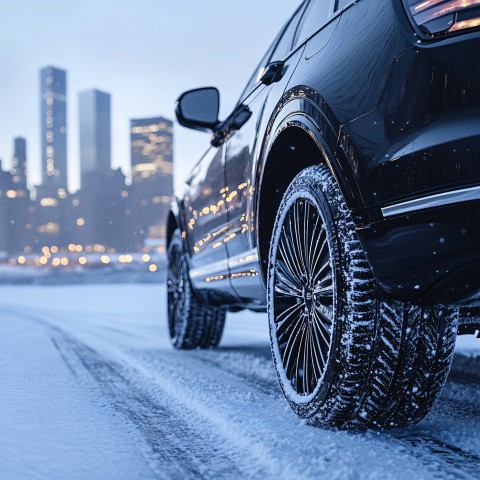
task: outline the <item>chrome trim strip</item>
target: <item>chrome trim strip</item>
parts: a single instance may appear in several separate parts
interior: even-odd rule
[[[201,267],[190,270],[190,278],[207,277],[219,273],[227,273],[228,269],[253,263],[258,261],[258,253],[256,248],[230,258],[209,264]]]
[[[383,217],[388,217],[417,211],[456,203],[471,201],[480,200],[480,186],[447,192],[424,197],[408,201],[382,208]]]

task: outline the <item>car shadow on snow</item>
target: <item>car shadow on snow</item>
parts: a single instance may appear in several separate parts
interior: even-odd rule
[[[271,350],[269,345],[261,344],[263,345],[231,345],[221,346],[216,349],[216,351],[226,353],[240,353],[248,355],[252,355],[256,357],[260,357],[267,360],[271,360],[272,358]]]

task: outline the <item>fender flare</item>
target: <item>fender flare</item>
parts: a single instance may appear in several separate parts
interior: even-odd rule
[[[256,210],[260,207],[261,190],[264,172],[277,139],[288,128],[300,128],[307,133],[316,145],[335,178],[340,188],[354,219],[355,223],[366,223],[364,216],[364,210],[365,206],[355,178],[359,168],[357,157],[354,150],[350,145],[347,137],[342,131],[341,126],[325,100],[316,90],[306,86],[298,86],[286,91],[277,105],[267,125],[259,156],[256,180]]]

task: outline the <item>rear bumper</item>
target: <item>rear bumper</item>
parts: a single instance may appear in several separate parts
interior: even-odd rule
[[[360,228],[358,232],[375,276],[384,290],[401,298],[431,302],[448,301],[458,301],[468,297],[475,291],[480,289],[480,200],[473,200],[465,202],[438,206],[431,208],[420,208],[420,203],[407,205],[417,209],[386,216],[383,220],[367,228]]]

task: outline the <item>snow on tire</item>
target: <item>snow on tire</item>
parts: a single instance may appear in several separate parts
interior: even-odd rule
[[[172,345],[178,349],[212,348],[218,345],[222,337],[226,315],[226,307],[208,305],[197,299],[191,287],[188,274],[188,264],[185,255],[180,230],[177,229],[173,234],[168,250],[167,284],[168,327]]]
[[[307,168],[296,177],[286,192],[277,214],[270,247],[267,286],[267,301],[272,353],[281,388],[292,409],[313,424],[340,427],[398,428],[414,424],[426,415],[441,391],[449,371],[455,343],[457,323],[456,310],[447,306],[420,307],[393,299],[381,291],[372,273],[360,243],[349,211],[334,178],[326,166]]]

